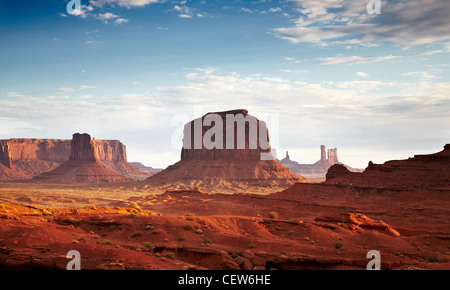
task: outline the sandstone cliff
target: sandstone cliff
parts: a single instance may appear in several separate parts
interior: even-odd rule
[[[271,150],[267,128],[263,122],[248,114],[247,110],[235,110],[225,112],[209,113],[185,125],[184,143],[181,153],[181,160],[163,171],[148,178],[145,183],[151,186],[166,186],[166,188],[189,189],[198,187],[213,192],[223,192],[244,190],[250,187],[264,187],[272,189],[284,188],[298,182],[308,182],[305,178],[292,172],[275,160],[260,160],[267,157]],[[221,140],[215,144],[222,144],[224,149],[212,148],[208,149],[204,144],[198,144],[195,148],[195,138],[209,138],[208,131],[216,125],[212,123],[195,132],[196,122],[203,122],[209,118],[212,113],[215,117],[220,116],[222,125],[215,128],[217,135],[213,141]],[[252,121],[239,129],[237,123],[226,122],[226,115],[241,115]],[[234,138],[234,149],[226,149],[228,138]],[[238,144],[239,130],[245,130],[245,137]],[[255,124],[258,129],[256,134],[251,134]],[[255,144],[264,144],[253,149]]]
[[[101,163],[96,150],[96,141],[91,139],[91,135],[75,133],[71,143],[71,153],[68,161],[63,163],[52,171],[44,173],[35,177],[35,181],[57,183],[90,183],[113,182],[125,182],[131,180],[108,168]]]
[[[130,165],[127,161],[126,148],[124,144],[117,140],[92,140],[92,147],[89,140],[76,138],[78,144],[73,144],[79,151],[71,153],[72,140],[56,139],[18,139],[0,140],[0,162],[3,166],[0,169],[0,180],[21,179],[27,179],[52,170],[68,160],[83,160],[98,161],[103,165],[116,172],[127,177],[138,180],[144,179],[151,174],[143,172]]]

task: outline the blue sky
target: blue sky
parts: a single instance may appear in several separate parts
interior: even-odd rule
[[[86,132],[99,139],[118,139],[127,145],[129,161],[140,161],[152,167],[165,167],[179,160],[181,144],[174,141],[180,125],[208,112],[244,108],[258,118],[273,120],[271,130],[272,140],[280,157],[289,149],[291,158],[302,163],[311,163],[319,158],[319,146],[338,147],[340,161],[355,167],[365,167],[368,161],[380,162],[438,151],[450,140],[450,82],[450,6],[446,0],[413,0],[381,1],[381,14],[369,15],[366,9],[367,1],[334,0],[312,1],[235,1],[81,0],[81,11],[72,16],[66,11],[67,0],[37,1],[0,1],[0,138],[70,138],[74,132]]]

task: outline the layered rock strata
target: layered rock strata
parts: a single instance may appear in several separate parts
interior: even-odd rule
[[[329,174],[326,180],[326,184],[349,185],[363,187],[400,189],[419,189],[435,187],[446,188],[450,187],[450,144],[446,144],[441,152],[425,155],[417,155],[405,160],[396,160],[388,161],[383,164],[375,164],[370,161],[367,168],[361,173],[357,173],[347,172],[341,168],[335,167],[330,168]]]
[[[35,180],[43,182],[60,183],[91,183],[114,182],[121,182],[130,181],[130,179],[112,170],[101,163],[96,148],[96,140],[91,140],[91,136],[87,134],[83,134],[75,133],[71,142],[71,153],[68,161],[65,162],[53,170],[42,174],[36,177]]]
[[[71,152],[71,149],[73,140],[59,139],[10,139],[8,140],[0,140],[0,179],[12,180],[17,179],[28,179],[50,171],[56,168],[63,163],[70,160],[85,160],[96,161],[116,172],[120,174],[136,180],[144,179],[151,174],[143,172],[127,163],[126,146],[117,140],[95,140],[92,148],[87,139],[76,139],[81,144],[73,144],[78,148],[84,148],[77,152]]]
[[[248,114],[248,110],[234,110],[225,112],[209,113],[187,124],[184,131],[183,146],[181,153],[181,160],[175,164],[147,179],[146,183],[152,185],[164,185],[171,184],[180,188],[190,188],[199,187],[214,191],[219,187],[223,189],[231,188],[244,189],[248,186],[275,187],[286,187],[298,182],[308,182],[305,178],[292,172],[276,160],[265,160],[271,153],[270,140],[267,128],[264,122]],[[233,120],[248,120],[245,122],[229,121]],[[206,142],[215,143],[214,147]],[[208,122],[214,118],[217,122]]]

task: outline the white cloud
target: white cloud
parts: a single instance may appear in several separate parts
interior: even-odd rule
[[[4,94],[6,97],[17,98],[27,98],[31,96],[27,96],[17,92],[7,92]]]
[[[363,72],[359,72],[355,73],[358,74],[356,75],[362,78],[367,78],[368,76],[368,74]]]
[[[418,77],[422,79],[429,80],[439,78],[427,72],[421,72],[413,71],[415,72],[410,72],[404,73],[401,75],[410,77],[408,76]]]
[[[93,0],[89,1],[92,6],[98,7],[102,7],[106,5],[110,5],[111,6],[116,5],[129,8],[134,7],[140,7],[152,4],[164,2],[164,0]]]
[[[114,23],[118,24],[127,23],[129,22],[129,20],[124,18],[119,18],[115,20]]]
[[[118,14],[117,16],[116,14],[109,12],[105,13],[101,13],[97,15],[98,18],[102,20],[107,20],[111,19],[118,18]]]
[[[192,15],[186,14],[179,14],[180,19],[181,18],[190,19],[192,18]]]
[[[239,10],[242,12],[250,13],[254,13],[252,12],[254,11],[248,8],[243,7]]]
[[[387,55],[383,56],[343,56],[323,58],[320,58],[319,64],[327,65],[340,64],[346,63],[349,64],[355,64],[370,63],[384,61],[394,59],[401,57],[402,56],[396,55]]]
[[[93,86],[85,85],[81,85],[78,87],[63,87],[58,89],[57,92],[58,94],[65,93],[72,93],[76,91],[86,90],[89,89],[93,89],[97,87]]]
[[[405,47],[427,44],[450,39],[450,7],[447,0],[412,0],[382,1],[381,15],[370,15],[366,13],[366,1],[325,0],[321,1],[305,0],[296,0],[300,15],[296,20],[294,26],[273,29],[272,32],[276,37],[287,40],[293,43],[310,43],[321,45],[341,44],[350,41],[363,44],[369,42],[388,42]]]
[[[270,8],[268,11],[273,13],[277,12],[281,12],[282,10],[282,8],[278,7],[274,8]]]

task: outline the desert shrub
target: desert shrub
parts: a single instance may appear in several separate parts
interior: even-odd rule
[[[210,239],[206,238],[205,238],[203,242],[205,243],[203,244],[212,244],[212,241]]]
[[[333,243],[333,246],[338,250],[343,248],[343,243],[339,241],[337,241]]]
[[[268,217],[272,219],[277,219],[278,217],[278,213],[274,211],[270,211],[268,214]]]
[[[439,253],[434,253],[425,257],[425,260],[430,263],[442,263],[446,261]]]
[[[74,227],[78,227],[81,223],[81,220],[75,219],[73,221],[72,219],[72,224]]]
[[[193,226],[189,224],[185,224],[183,227],[183,229],[189,231],[193,229]]]
[[[117,229],[117,226],[115,225],[111,225],[108,229],[109,232],[113,231]]]
[[[252,243],[248,245],[248,248],[251,249],[255,248],[255,245]]]
[[[185,219],[189,221],[194,221],[195,219],[195,214],[193,213],[189,213],[185,214]]]
[[[238,254],[237,254],[233,252],[233,253],[230,254],[230,256],[234,259],[238,257]]]
[[[188,239],[184,236],[180,236],[179,239],[179,241],[185,241]]]
[[[109,245],[113,245],[113,243],[109,241],[104,241],[102,242],[97,242],[98,244]]]
[[[150,250],[150,252],[153,252],[154,248],[155,248],[154,245],[148,242],[146,243],[144,243],[144,247]]]
[[[172,252],[168,252],[165,254],[165,258],[166,257],[173,260],[175,259],[175,254]]]
[[[140,232],[136,232],[132,234],[131,237],[132,238],[138,237],[143,235],[142,234],[141,232]]]
[[[340,222],[339,221],[338,225],[347,230],[349,230],[349,228],[347,224]]]

